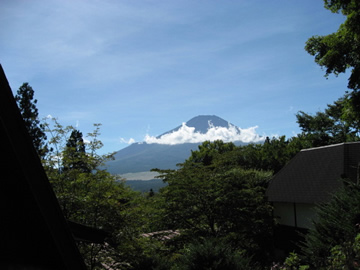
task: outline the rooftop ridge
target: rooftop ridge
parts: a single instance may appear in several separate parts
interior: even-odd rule
[[[310,151],[315,150],[326,148],[338,147],[338,146],[350,144],[356,144],[360,143],[360,141],[355,141],[357,142],[346,142],[334,144],[317,147],[314,147],[300,150],[300,152]]]

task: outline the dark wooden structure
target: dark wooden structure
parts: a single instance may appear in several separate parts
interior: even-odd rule
[[[301,151],[281,170],[273,178],[267,191],[267,195],[270,201],[278,202],[304,203],[309,204],[320,203],[328,200],[333,192],[337,190],[342,184],[340,180],[344,178],[357,182],[360,158],[360,142],[350,142],[314,148],[306,149]]]
[[[86,269],[85,265],[78,250],[68,224],[63,215],[59,205],[25,127],[4,72],[0,64],[0,164],[1,168],[0,187],[0,269],[72,269],[77,270]]]
[[[274,205],[274,216],[278,219],[280,226],[275,230],[276,246],[284,250],[289,251],[296,249],[296,243],[302,240],[302,237],[312,225],[312,220],[316,220],[316,216],[314,208],[317,204],[328,201],[332,196],[343,184],[342,179],[349,179],[354,182],[359,182],[360,148],[360,142],[350,142],[302,150],[281,170],[276,174],[270,183],[266,193],[268,200]]]

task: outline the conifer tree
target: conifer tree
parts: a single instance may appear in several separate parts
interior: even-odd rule
[[[32,140],[34,146],[39,156],[42,157],[46,154],[45,142],[47,138],[45,132],[45,127],[40,122],[38,115],[38,110],[36,106],[37,101],[34,97],[34,91],[30,85],[26,82],[19,88],[15,97],[18,106],[26,127]]]
[[[86,161],[86,149],[85,144],[83,138],[83,134],[79,130],[73,129],[70,136],[67,141],[66,146],[64,150],[64,154],[63,159],[64,170],[69,170],[73,169],[78,170],[82,172],[90,172],[91,170],[87,164]]]
[[[328,259],[331,255],[331,248],[338,246],[344,246],[344,243],[349,243],[349,247],[353,243],[355,238],[359,232],[360,216],[360,186],[354,183],[345,181],[345,186],[335,194],[329,202],[319,205],[317,209],[317,220],[314,224],[314,228],[310,230],[306,237],[305,245],[303,249],[306,260],[304,260],[315,268],[313,269],[328,269]]]

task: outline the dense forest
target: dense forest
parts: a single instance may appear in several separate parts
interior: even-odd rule
[[[356,0],[325,0],[325,7],[332,12],[342,12],[347,18],[336,33],[325,36],[314,36],[309,39],[305,48],[326,71],[326,75],[342,73],[350,69],[348,89],[342,97],[327,106],[326,110],[311,114],[300,111],[295,115],[302,132],[290,139],[283,136],[266,139],[264,143],[238,146],[220,141],[206,141],[174,170],[155,170],[167,185],[158,192],[136,192],[124,184],[124,180],[108,173],[102,166],[112,155],[98,155],[103,143],[99,140],[101,124],[94,124],[94,131],[86,136],[91,141],[85,141],[81,131],[71,126],[64,126],[56,119],[39,120],[33,88],[26,82],[20,87],[15,98],[26,125],[66,219],[105,231],[108,236],[105,244],[77,243],[89,269],[359,269],[360,251],[359,217],[360,213],[360,185],[349,183],[333,196],[332,200],[317,207],[319,220],[306,236],[297,253],[291,253],[280,261],[274,252],[273,234],[277,224],[272,214],[272,206],[267,200],[265,192],[270,179],[302,149],[360,140],[360,2]]]

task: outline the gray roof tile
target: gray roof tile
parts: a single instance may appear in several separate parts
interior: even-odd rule
[[[341,178],[348,178],[353,181],[357,181],[357,170],[360,159],[360,142],[354,142],[352,143],[344,143],[322,147],[307,149],[301,151],[281,170],[275,175],[270,184],[266,193],[268,197],[269,201],[276,202],[311,203],[318,203],[328,200],[333,192],[339,188],[342,184]]]

